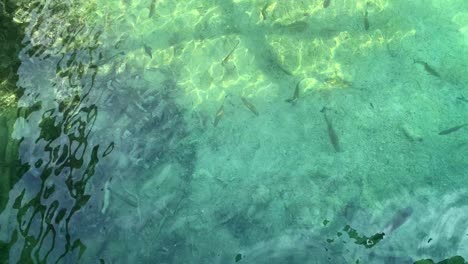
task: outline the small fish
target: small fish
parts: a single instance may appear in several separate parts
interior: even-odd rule
[[[283,65],[278,64],[277,66],[279,67],[279,71],[280,70],[286,74],[290,76],[294,75],[287,69],[282,66]]]
[[[395,230],[402,225],[409,219],[413,212],[413,209],[410,207],[406,207],[406,208],[399,210],[394,216],[387,224],[384,229],[384,234],[388,234]]]
[[[467,99],[462,95],[458,97],[455,99],[462,101],[466,103],[468,103],[468,99]]]
[[[237,48],[240,42],[240,40],[238,40],[238,41],[231,51],[226,55],[222,61],[222,64],[226,64],[229,60],[231,57],[233,53]]]
[[[269,3],[268,1],[263,7],[261,10],[261,18],[263,21],[267,20],[268,16],[269,13],[273,12],[273,11],[276,7],[277,2]]]
[[[98,61],[97,64],[98,66],[103,65],[107,63],[114,58],[120,55],[125,55],[125,52],[121,51],[123,52],[119,52],[107,58],[103,58]]]
[[[123,194],[119,192],[115,191],[109,187],[107,189],[113,194],[121,200],[129,205],[133,207],[139,207],[139,202],[137,197],[132,194],[128,193],[130,192],[125,191],[127,195]]]
[[[150,19],[153,15],[154,16],[156,4],[157,4],[157,0],[152,0],[149,7],[149,17]]]
[[[439,132],[438,134],[441,135],[446,135],[454,132],[457,131],[462,128],[468,125],[468,123],[466,123],[464,124],[450,128]]]
[[[259,115],[259,114],[254,105],[247,100],[246,98],[241,96],[241,99],[244,104],[251,112],[257,116]]]
[[[297,21],[287,24],[275,24],[274,26],[281,30],[282,30],[286,33],[290,34],[291,33],[301,33],[307,31],[308,27],[309,29],[309,24],[305,21]]]
[[[330,4],[331,0],[324,0],[323,3],[323,8],[327,8]]]
[[[150,58],[152,58],[152,52],[153,54],[152,49],[152,48],[148,46],[145,44],[144,45],[144,49],[147,55],[149,55]]]
[[[427,63],[425,62],[413,59],[414,63],[417,63],[423,65],[425,70],[431,75],[435,76],[440,78],[440,74]]]
[[[269,5],[268,3],[266,4],[265,4],[261,11],[261,16],[263,21],[267,19],[267,9]]]
[[[325,121],[326,121],[329,138],[332,145],[336,152],[341,152],[341,148],[339,143],[339,139],[332,125],[332,123],[330,119],[328,117],[326,113],[326,107],[324,107],[321,111],[324,115]]]
[[[368,12],[366,8],[364,15],[364,21],[363,19],[364,25],[364,29],[367,31],[368,30],[370,26],[368,18]]]
[[[224,115],[224,102],[223,102],[217,112],[215,116],[215,119],[213,124],[215,128],[216,127],[220,120]]]
[[[300,84],[303,79],[302,79],[300,80],[299,80],[294,91],[294,93],[292,97],[293,98],[287,99],[285,101],[294,105],[297,101],[299,97],[299,92]]]

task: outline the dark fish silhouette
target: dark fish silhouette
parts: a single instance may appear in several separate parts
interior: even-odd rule
[[[215,116],[215,119],[213,124],[215,128],[217,126],[220,120],[224,115],[224,100],[217,112]]]
[[[156,0],[152,0],[149,7],[149,17],[150,19],[153,15],[154,16],[156,4],[157,1]]]
[[[326,121],[329,138],[332,145],[336,152],[341,152],[341,149],[338,136],[336,133],[336,132],[333,127],[331,120],[328,117],[326,113],[326,107],[324,107],[321,111],[324,115],[325,121]]]
[[[363,19],[364,25],[364,29],[367,31],[368,30],[370,26],[368,16],[368,8],[369,2],[368,4],[367,2],[366,7],[364,14],[364,21]]]
[[[413,213],[413,209],[410,207],[406,207],[406,208],[399,210],[387,224],[384,229],[384,233],[387,234],[391,233],[405,223]]]
[[[150,57],[151,59],[152,57],[152,51],[151,47],[150,47],[145,44],[144,47],[144,49],[147,55],[148,54]]]
[[[450,128],[439,132],[439,135],[446,135],[454,132],[457,131],[462,128],[468,125],[468,123],[466,123],[464,124]]]
[[[267,18],[267,9],[269,6],[268,2],[267,4],[263,5],[265,6],[261,9],[261,14],[262,20],[266,20]]]
[[[232,56],[232,55],[237,48],[240,42],[240,40],[238,40],[238,41],[232,49],[224,58],[222,61],[222,64],[226,64],[230,59]]]
[[[431,75],[435,76],[440,78],[440,74],[427,63],[423,61],[415,60],[414,58],[414,63],[417,63],[423,65],[425,70]]]
[[[257,111],[255,106],[251,103],[244,97],[241,96],[241,99],[243,103],[251,112],[257,116],[259,115],[258,111]]]
[[[300,79],[296,85],[293,96],[291,97],[293,98],[287,99],[285,101],[294,105],[297,101],[299,97],[299,90],[300,84],[303,79],[301,79],[301,81]]]

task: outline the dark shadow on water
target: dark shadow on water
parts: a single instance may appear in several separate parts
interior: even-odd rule
[[[29,11],[40,13],[35,25],[13,23],[10,16],[2,16],[1,23],[9,31],[2,31],[2,37],[12,42],[1,42],[17,49],[1,49],[12,61],[8,67],[8,76],[0,76],[9,85],[1,87],[10,92],[17,83],[19,88],[15,88],[14,93],[21,102],[21,106],[15,111],[11,109],[2,109],[2,115],[0,119],[2,140],[9,138],[8,142],[3,142],[0,157],[2,164],[2,188],[0,224],[0,234],[1,262],[20,263],[37,263],[76,262],[84,252],[87,246],[81,240],[93,233],[92,223],[98,223],[100,218],[97,207],[92,207],[89,202],[91,198],[89,189],[99,186],[99,181],[91,184],[97,165],[104,155],[110,153],[108,146],[111,142],[101,148],[99,144],[90,142],[90,135],[98,114],[98,108],[89,97],[97,71],[96,60],[100,55],[95,51],[96,32],[84,37],[87,41],[77,48],[68,47],[64,43],[64,52],[46,54],[52,42],[37,42],[31,41],[32,34],[36,33],[49,16],[60,14],[66,18],[68,5],[65,3],[51,2],[46,6],[40,2],[31,3]],[[74,91],[58,100],[45,101],[36,96],[43,91],[35,73],[39,73],[53,63],[57,67],[49,67],[66,80],[62,88]],[[69,28],[59,29],[71,34],[75,28],[71,25]],[[88,225],[88,229],[82,228],[77,232],[76,225]],[[14,7],[28,10],[22,5]],[[17,47],[24,46],[21,52]],[[19,91],[27,91],[24,95]],[[14,5],[7,2],[7,6]]]

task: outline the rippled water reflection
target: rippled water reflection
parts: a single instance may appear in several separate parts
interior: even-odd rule
[[[459,60],[453,58],[451,70],[446,70],[444,56],[437,52],[446,44],[435,41],[429,48],[417,38],[428,38],[436,32],[421,24],[440,25],[428,13],[444,10],[453,23],[441,24],[453,50],[465,50],[466,22],[456,6],[468,7],[460,1],[440,8],[435,0],[420,24],[413,21],[411,10],[424,2],[386,1],[297,1],[293,4],[271,1],[74,1],[36,1],[1,4],[2,20],[2,41],[8,40],[1,57],[0,171],[1,175],[0,262],[15,263],[359,263],[410,263],[425,258],[441,259],[468,254],[466,202],[463,188],[468,167],[465,140],[461,135],[465,126],[449,129],[466,117],[463,86],[468,80]]]

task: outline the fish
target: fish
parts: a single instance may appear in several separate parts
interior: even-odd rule
[[[414,210],[410,207],[406,207],[396,212],[392,219],[388,222],[384,228],[384,229],[383,233],[388,234],[392,232],[408,221]]]
[[[151,2],[149,8],[149,17],[150,19],[153,15],[154,16],[156,4],[157,4],[157,0],[151,0]]]
[[[367,2],[366,5],[364,12],[363,20],[364,28],[367,31],[368,30],[370,26],[369,22],[368,15],[369,2]]]
[[[289,70],[285,68],[280,64],[277,65],[279,69],[280,70],[286,74],[290,76],[294,75],[289,71]]]
[[[144,49],[147,55],[149,55],[150,58],[152,58],[152,52],[153,54],[152,48],[148,46],[145,44],[144,45]]]
[[[417,63],[423,65],[425,70],[431,75],[436,76],[434,77],[439,77],[440,79],[440,74],[427,63],[423,61],[413,59],[414,63]]]
[[[224,102],[223,102],[217,112],[215,116],[215,119],[213,124],[215,128],[216,127],[220,120],[224,115]]]
[[[324,0],[323,3],[323,8],[327,8],[330,4],[331,0]]]
[[[263,21],[267,19],[267,9],[269,5],[268,3],[264,5],[264,6],[261,10],[261,16]]]
[[[109,187],[107,189],[113,194],[121,200],[131,206],[136,208],[139,207],[139,202],[137,197],[130,193],[126,191],[124,192],[128,195],[123,194],[119,192],[115,191]]]
[[[285,101],[294,105],[295,104],[299,97],[299,92],[300,84],[303,79],[302,79],[300,80],[299,80],[294,91],[294,93],[292,97],[293,98],[287,99]]]
[[[274,26],[288,34],[301,33],[307,31],[309,24],[305,21],[297,21],[287,24],[275,24]]]
[[[125,52],[121,51],[123,52],[119,52],[107,58],[102,58],[97,62],[95,66],[99,66],[103,65],[107,63],[116,57],[120,55],[125,55]]]
[[[466,123],[464,124],[460,125],[444,130],[441,131],[437,134],[441,135],[445,135],[450,134],[468,125],[468,123]]]
[[[257,111],[255,106],[246,99],[245,97],[241,96],[241,99],[243,103],[251,112],[257,116],[259,115],[258,111]]]
[[[364,21],[363,19],[364,25],[364,29],[367,31],[369,28],[370,27],[368,17],[368,12],[367,7],[364,14]]]
[[[467,99],[462,95],[456,98],[456,99],[466,103],[468,103],[468,99]]]
[[[267,20],[268,16],[269,13],[273,12],[273,11],[276,7],[277,2],[269,3],[268,1],[263,7],[261,10],[260,14],[263,21]]]
[[[231,51],[226,55],[222,61],[222,64],[226,64],[229,60],[234,52],[237,48],[240,42],[240,40],[238,40],[238,41]]]
[[[326,113],[327,108],[326,107],[322,107],[324,108],[320,111],[324,114],[324,117],[327,125],[327,129],[330,141],[333,147],[336,152],[341,152],[342,150],[340,145],[338,136],[336,132],[333,127],[331,120],[328,117]]]

